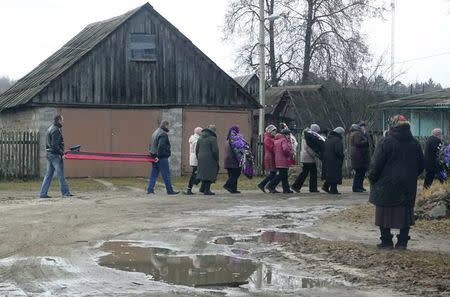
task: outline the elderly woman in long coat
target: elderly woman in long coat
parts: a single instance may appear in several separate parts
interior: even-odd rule
[[[277,128],[272,124],[266,127],[264,135],[264,169],[268,174],[257,186],[261,191],[265,192],[265,187],[271,180],[275,178],[277,171],[275,164],[274,140],[277,133]]]
[[[424,168],[424,159],[421,147],[417,140],[412,136],[409,123],[404,115],[398,115],[393,117],[388,135],[380,141],[376,148],[370,165],[369,178],[371,184],[370,193],[370,202],[376,206],[375,219],[375,224],[380,227],[381,238],[381,243],[376,246],[379,248],[392,248],[393,244],[391,228],[400,229],[395,247],[401,249],[406,249],[409,238],[409,234],[410,226],[415,224],[414,210],[417,188],[417,180]]]
[[[216,181],[219,168],[219,151],[217,142],[217,138],[215,125],[209,125],[208,127],[202,130],[200,138],[198,140],[196,148],[196,155],[198,160],[197,179],[201,181],[202,183],[200,190],[205,195],[216,195],[210,189],[212,183]]]
[[[321,189],[330,194],[340,194],[337,189],[337,185],[342,183],[342,167],[344,158],[343,137],[345,131],[343,127],[338,127],[331,131],[324,145],[323,162],[323,175],[325,180],[324,184]]]

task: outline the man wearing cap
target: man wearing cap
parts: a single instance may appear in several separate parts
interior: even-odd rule
[[[351,164],[352,168],[355,172],[352,188],[353,192],[363,192],[367,190],[363,186],[365,174],[369,165],[370,160],[369,144],[369,140],[365,132],[365,123],[361,121],[352,125],[350,131],[350,150]]]
[[[443,143],[442,138],[442,130],[439,128],[435,128],[432,130],[432,134],[427,140],[425,148],[425,153],[424,157],[425,161],[425,169],[426,173],[423,187],[426,189],[430,188],[436,175],[439,174],[439,167],[438,154],[439,146]],[[444,181],[440,178],[441,183]]]
[[[309,184],[309,191],[313,193],[315,192],[319,192],[317,188],[317,170],[316,161],[318,156],[316,152],[309,146],[306,140],[308,133],[314,132],[316,134],[320,132],[320,126],[316,124],[312,124],[309,129],[305,129],[301,142],[301,146],[300,161],[302,164],[302,171],[295,181],[291,188],[298,193],[303,185],[304,182],[310,173]]]
[[[325,179],[325,182],[322,189],[330,194],[340,194],[337,189],[337,185],[342,183],[342,166],[344,159],[343,137],[345,133],[345,129],[341,127],[337,127],[332,131],[330,133],[326,141],[325,140],[323,159],[323,175]]]

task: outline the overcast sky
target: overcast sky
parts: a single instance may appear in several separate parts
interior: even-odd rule
[[[21,78],[58,49],[90,23],[116,16],[144,4],[145,0],[0,0],[0,76],[6,75],[14,79]],[[396,62],[410,61],[409,62],[396,64],[396,70],[403,74],[398,78],[405,83],[428,80],[430,78],[446,87],[450,87],[450,0],[397,0],[396,55]],[[224,70],[233,76],[234,62],[233,45],[223,44],[221,28],[223,23],[227,0],[150,0],[149,3],[193,42],[198,47]],[[390,15],[387,13],[387,21],[372,21],[365,26],[365,32],[369,38],[372,51],[378,56],[384,54],[386,62],[389,63],[390,35]]]

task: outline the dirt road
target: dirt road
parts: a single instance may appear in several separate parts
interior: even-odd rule
[[[372,278],[374,271],[367,271],[356,266],[339,264],[336,260],[327,260],[322,253],[299,250],[293,247],[306,246],[318,237],[333,240],[347,240],[373,245],[378,242],[376,229],[351,231],[340,226],[329,228],[318,220],[320,216],[332,213],[367,201],[367,194],[352,194],[347,187],[343,189],[344,194],[338,197],[324,194],[269,195],[254,191],[245,191],[237,196],[220,192],[216,196],[148,195],[136,187],[126,190],[110,187],[109,191],[76,193],[74,198],[36,199],[34,191],[0,191],[0,296],[390,296],[405,296],[424,293],[423,289],[404,289],[367,280]],[[450,241],[420,233],[421,238],[410,245],[413,250],[425,250],[442,254],[446,262],[450,251]],[[185,284],[181,279],[189,278],[193,283],[196,273],[204,282],[211,273],[216,279],[205,283]],[[445,296],[447,288],[428,288],[431,294]],[[228,269],[234,281],[228,286],[223,285],[229,275],[225,275]],[[245,278],[241,285],[236,283],[237,276]],[[106,264],[98,265],[104,259]]]

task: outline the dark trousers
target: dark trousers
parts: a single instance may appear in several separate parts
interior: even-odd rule
[[[211,186],[212,182],[210,181],[202,181],[201,186],[199,192],[206,193],[211,193]]]
[[[424,182],[424,188],[426,189],[430,188],[437,173],[433,172],[426,171]],[[440,177],[439,180],[442,184],[443,182],[443,181]]]
[[[385,228],[381,226],[380,227],[380,232],[381,238],[390,239],[392,238],[391,229],[392,228]],[[409,235],[410,227],[406,227],[401,229],[400,230],[399,238],[406,239],[407,239]]]
[[[277,172],[276,170],[274,171],[270,171],[269,173],[259,184],[264,187],[272,180],[276,177]]]
[[[197,177],[197,168],[199,167],[195,166],[192,166],[192,173],[188,183],[188,189],[192,189],[192,188],[194,184],[198,184]]]
[[[239,168],[227,168],[228,174],[228,179],[225,184],[224,187],[228,188],[229,189],[233,192],[235,192],[237,191],[237,187],[238,179],[241,174],[241,169]]]
[[[309,173],[310,176],[309,181],[309,189],[312,193],[313,192],[317,191],[317,168],[316,163],[303,163],[302,171],[300,174],[296,179],[292,187],[293,188],[297,189],[301,189]]]
[[[361,168],[357,169],[353,169],[355,170],[355,174],[354,176],[352,189],[353,191],[358,190],[362,190],[366,171],[368,169],[364,168]]]
[[[283,192],[285,193],[290,191],[290,189],[288,181],[288,168],[278,168],[278,175],[275,176],[269,183],[267,187],[270,189],[275,190],[275,189],[280,182],[281,180],[282,184]]]

